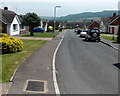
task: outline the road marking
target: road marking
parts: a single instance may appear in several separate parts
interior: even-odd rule
[[[56,62],[55,58],[56,60],[56,54],[63,40],[66,33],[66,30],[63,36],[56,49],[55,50],[53,57],[52,65],[53,69],[53,79],[55,91],[55,94],[58,96],[60,96],[60,91],[57,80],[56,71],[55,62]]]

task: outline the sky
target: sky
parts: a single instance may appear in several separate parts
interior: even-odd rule
[[[61,7],[62,8],[57,8],[57,17],[64,16],[71,14],[75,14],[85,12],[99,12],[105,10],[118,10],[118,3],[120,0],[0,0],[0,8],[4,9],[3,8],[4,6],[8,6],[9,10],[15,11],[16,13],[21,14],[25,14],[29,12],[34,12],[38,14],[40,16],[53,16],[54,14],[54,7],[60,5]]]

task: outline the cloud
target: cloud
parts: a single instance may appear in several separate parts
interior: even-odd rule
[[[3,2],[54,2],[54,0],[0,0]]]
[[[89,2],[94,2],[92,3],[97,2],[119,2],[119,0],[73,0],[75,1],[71,0],[0,0],[0,1],[5,2],[71,2],[75,3],[73,2],[79,3],[86,2],[87,4],[87,1],[89,5]]]

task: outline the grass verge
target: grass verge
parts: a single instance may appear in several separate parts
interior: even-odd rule
[[[48,41],[38,40],[22,40],[24,44],[24,47],[22,51],[20,52],[8,54],[3,54],[2,57],[2,69],[1,67],[2,71],[2,76],[0,76],[1,77],[2,77],[0,80],[0,81],[4,83],[5,82],[9,82],[10,79],[15,70],[22,61],[33,53],[34,51],[47,42]]]
[[[33,36],[30,36],[30,34],[25,34],[21,35],[21,37],[39,37],[52,38],[55,36],[56,36],[60,33],[58,32],[47,32],[43,33],[37,32],[36,33],[35,32]]]
[[[100,36],[103,38],[114,41],[117,41],[117,38],[112,36]]]

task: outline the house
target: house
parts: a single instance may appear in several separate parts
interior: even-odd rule
[[[22,24],[20,24],[20,34],[23,34],[29,32],[29,26],[26,26]],[[21,23],[23,20],[24,15],[18,15],[18,17]]]
[[[91,23],[88,28],[91,29],[99,29],[99,23],[98,23],[95,21],[91,22]]]
[[[87,28],[87,26],[91,23],[87,22],[67,22],[63,23],[64,27],[69,28]]]
[[[117,35],[119,30],[120,24],[120,15],[118,16],[113,20],[109,23],[108,27],[108,31],[109,33]]]
[[[7,9],[9,8],[5,8],[3,9],[5,10],[1,9],[0,10],[2,13],[2,17],[0,17],[0,21],[2,24],[1,28],[2,26],[2,33],[6,33],[10,36],[16,35],[20,34],[20,24],[21,24],[17,14],[14,12]]]
[[[47,20],[43,20],[41,19],[40,25],[41,23],[40,28],[42,28],[46,31],[47,31],[48,25],[48,21]]]
[[[101,18],[100,27],[100,31],[104,33],[110,33],[109,30],[108,26],[110,22],[114,20],[117,16],[115,12],[114,11],[113,16],[104,18]]]
[[[109,17],[105,17],[107,18],[101,18],[100,27],[100,31],[104,33],[108,33],[108,25],[111,20],[111,18]]]

